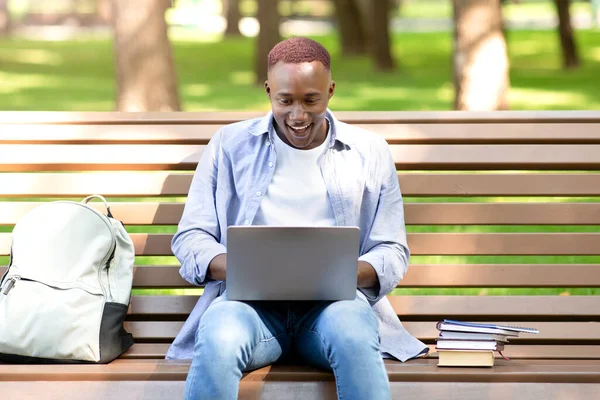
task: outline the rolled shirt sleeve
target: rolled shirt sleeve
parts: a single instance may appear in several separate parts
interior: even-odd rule
[[[389,147],[385,141],[378,147],[382,157],[379,157],[382,180],[377,208],[366,243],[367,251],[358,259],[372,265],[377,274],[379,281],[379,288],[360,288],[370,302],[376,302],[394,290],[407,271],[410,255],[406,237],[402,194],[399,185],[396,170]]]
[[[195,285],[203,285],[207,279],[208,267],[213,258],[220,254],[226,253],[226,247],[220,243],[220,229],[215,202],[218,167],[220,152],[221,131],[218,131],[211,139],[200,157],[189,191],[183,214],[171,244],[173,253],[181,264],[180,275],[187,281]]]

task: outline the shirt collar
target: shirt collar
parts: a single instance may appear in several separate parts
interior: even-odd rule
[[[337,120],[331,111],[327,108],[326,113],[326,117],[330,124],[330,129],[329,134],[331,135],[329,147],[333,147],[336,141],[340,142],[344,145],[351,145],[350,138],[345,130],[343,125]],[[259,136],[265,134],[271,135],[275,133],[272,111],[269,111],[264,117],[260,118],[258,122],[249,133],[255,136]],[[271,141],[274,138],[270,137]]]

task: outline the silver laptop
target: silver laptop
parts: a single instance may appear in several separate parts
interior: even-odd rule
[[[360,229],[356,227],[284,227],[262,226],[230,226],[227,231],[227,270],[226,274],[227,298],[231,300],[326,300],[330,301],[354,299],[356,295]]]

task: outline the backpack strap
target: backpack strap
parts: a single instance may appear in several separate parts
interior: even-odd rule
[[[83,204],[87,204],[91,199],[96,198],[100,199],[104,204],[107,210],[107,216],[111,218],[114,218],[110,210],[110,207],[108,203],[104,197],[100,195],[90,195],[82,200],[81,203]]]

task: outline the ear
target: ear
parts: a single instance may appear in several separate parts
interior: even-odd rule
[[[330,98],[333,97],[335,90],[335,85],[336,87],[335,81],[331,81],[331,83],[329,87],[328,94],[328,99],[332,99]]]
[[[266,93],[269,98],[270,98],[270,94],[271,90],[269,85],[268,80],[265,80],[264,86],[265,90]]]

